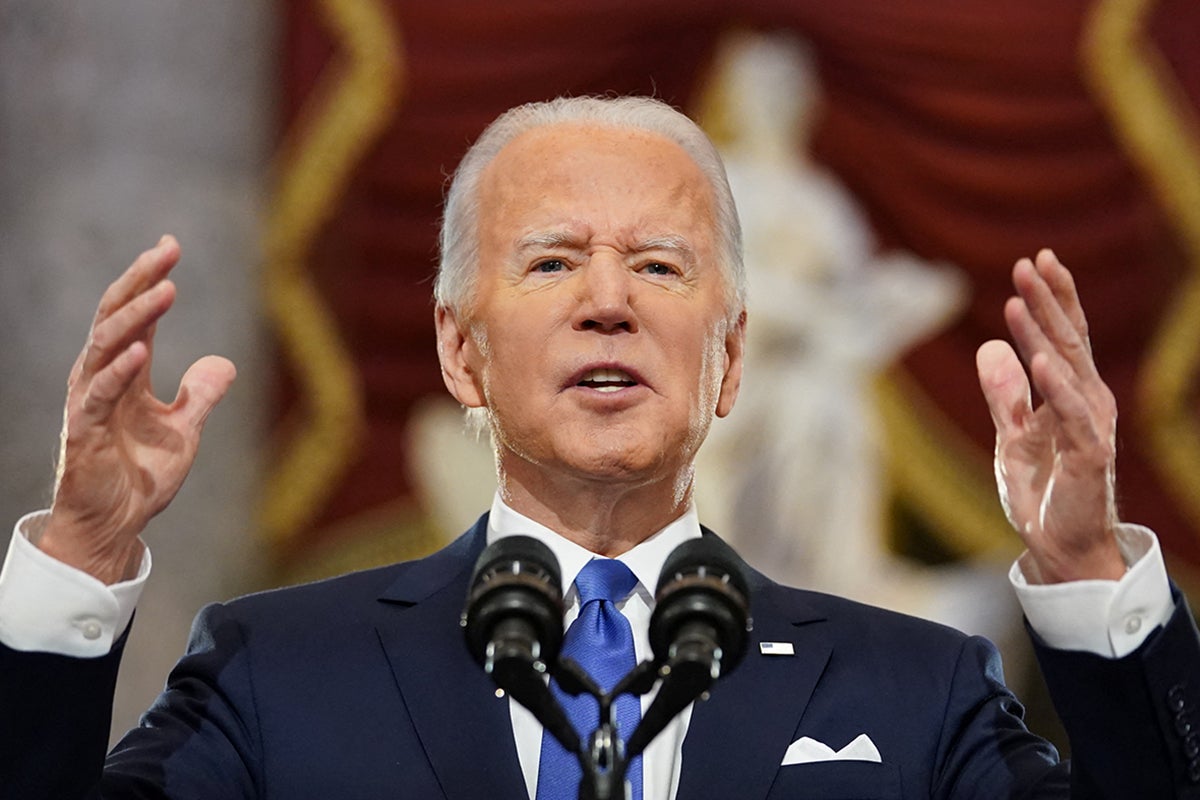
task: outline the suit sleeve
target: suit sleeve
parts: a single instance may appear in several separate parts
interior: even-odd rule
[[[1030,732],[1024,722],[1024,708],[1004,683],[999,654],[992,643],[981,637],[969,637],[962,640],[941,719],[940,736],[929,792],[931,797],[942,800],[1068,800],[1070,784],[1069,770],[1050,743]]]
[[[253,798],[259,796],[262,766],[248,655],[239,624],[219,604],[205,608],[194,623],[187,653],[173,669],[164,691],[134,728],[105,756],[120,647],[98,660],[11,651],[0,652],[5,745],[0,767],[12,780],[3,780],[0,795],[28,800],[78,800],[138,798]]]
[[[1070,762],[1060,763],[1054,747],[1025,729],[1022,706],[1004,685],[997,652],[988,641],[975,637],[963,641],[944,713],[932,795],[947,800],[1014,800],[1150,800],[1200,800],[1200,714],[1200,635],[1184,600],[1176,593],[1176,609],[1166,624],[1151,634],[1139,649],[1117,660],[1090,653],[1049,648],[1031,630],[1036,652],[1056,708],[1068,733],[1072,752]]]
[[[100,781],[108,739],[117,674],[125,639],[121,638],[107,655],[94,658],[79,658],[48,653],[17,651],[0,643],[0,798],[31,800],[95,797],[94,789]]]
[[[1072,751],[1071,785],[1073,798],[1151,798],[1200,800],[1200,656],[1200,635],[1185,600],[1175,591],[1175,609],[1170,619],[1134,652],[1120,659],[1108,659],[1089,653],[1050,649],[1032,631],[1036,653],[1057,711],[1067,731]]]

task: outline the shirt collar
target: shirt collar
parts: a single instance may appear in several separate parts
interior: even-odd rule
[[[592,559],[601,557],[509,507],[496,491],[489,517],[487,533],[488,545],[506,535],[528,535],[541,541],[549,547],[559,562],[564,592],[568,591],[585,564]],[[618,557],[636,576],[644,592],[652,597],[665,560],[675,547],[687,540],[702,535],[694,503],[689,505],[683,514],[653,535]]]

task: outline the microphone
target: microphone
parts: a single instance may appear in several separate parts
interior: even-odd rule
[[[483,550],[475,564],[470,581],[465,607],[460,619],[469,651],[497,685],[524,706],[572,753],[580,753],[579,737],[543,677],[557,661],[563,638],[563,610],[560,567],[552,551],[537,539],[526,536],[501,537]]]
[[[650,621],[650,642],[662,681],[657,695],[627,743],[626,756],[632,760],[686,706],[709,689],[714,681],[733,670],[744,656],[751,622],[749,616],[748,587],[739,558],[729,546],[714,535],[686,541],[671,552],[664,564],[656,590],[656,605]]]

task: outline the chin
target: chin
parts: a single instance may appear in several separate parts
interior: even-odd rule
[[[643,484],[665,479],[673,479],[674,474],[662,457],[666,453],[675,451],[655,448],[643,450],[619,449],[590,453],[573,461],[577,472],[584,476],[594,479]]]

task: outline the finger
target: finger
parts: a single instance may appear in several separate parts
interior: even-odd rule
[[[154,340],[157,328],[157,320],[147,326],[142,333],[136,340],[142,342],[145,346],[147,351],[147,368],[140,370],[136,376],[132,385],[137,390],[153,394],[151,382],[151,370],[148,365],[153,363],[154,353]]]
[[[84,380],[107,367],[112,360],[122,353],[135,341],[142,341],[149,356],[155,323],[171,308],[177,294],[172,281],[164,280],[140,294],[93,328],[85,351],[80,375]]]
[[[120,277],[110,285],[102,297],[92,323],[93,330],[147,287],[155,287],[178,261],[180,253],[178,243],[171,235],[164,235],[154,247],[142,253]],[[74,387],[82,374],[91,344],[90,333],[89,341],[81,351],[73,365],[68,378],[68,388]]]
[[[1005,322],[1022,362],[1028,364],[1034,355],[1038,352],[1049,349],[1049,342],[1030,314],[1024,300],[1014,296],[1006,301],[1003,311]]]
[[[1012,297],[1006,302],[1004,310],[1005,321],[1017,350],[1020,354],[1020,360],[1026,365],[1031,364],[1034,358],[1041,355],[1061,363],[1064,370],[1071,370],[1062,355],[1046,335],[1044,330],[1033,317],[1023,297]]]
[[[976,363],[979,382],[999,438],[1005,438],[1015,429],[1019,428],[1032,413],[1030,383],[1016,354],[1008,343],[1001,340],[991,340],[981,345],[976,354]]]
[[[177,241],[171,235],[164,235],[154,247],[140,254],[130,267],[115,281],[107,289],[101,299],[93,323],[93,327],[108,318],[118,310],[147,289],[160,283],[179,261],[181,251]]]
[[[1090,347],[1088,325],[1073,276],[1053,251],[1046,247],[1038,253],[1034,263],[1036,270],[1051,290],[1061,308],[1081,339]]]
[[[1049,355],[1057,355],[1066,361],[1081,379],[1092,379],[1097,375],[1089,344],[1069,317],[1045,278],[1028,259],[1023,259],[1014,266],[1013,277],[1014,285],[1030,317],[1040,331],[1040,336],[1030,336],[1024,347],[1034,346],[1026,355],[1027,364],[1036,352],[1045,352]]]
[[[1050,359],[1040,354],[1031,363],[1030,374],[1035,387],[1058,421],[1058,442],[1064,451],[1086,452],[1098,462],[1106,463],[1111,456],[1110,452],[1115,434],[1115,402],[1104,386],[1108,399],[1091,397],[1075,381]]]
[[[185,373],[181,381],[178,393],[172,405],[172,410],[181,414],[186,421],[197,431],[201,430],[210,413],[225,395],[236,376],[236,369],[233,363],[227,359],[219,356],[206,356],[193,364]]]
[[[90,422],[101,423],[106,422],[139,373],[148,363],[148,353],[143,342],[136,341],[115,357],[104,369],[100,371],[88,382],[86,392],[82,400],[81,409]]]

